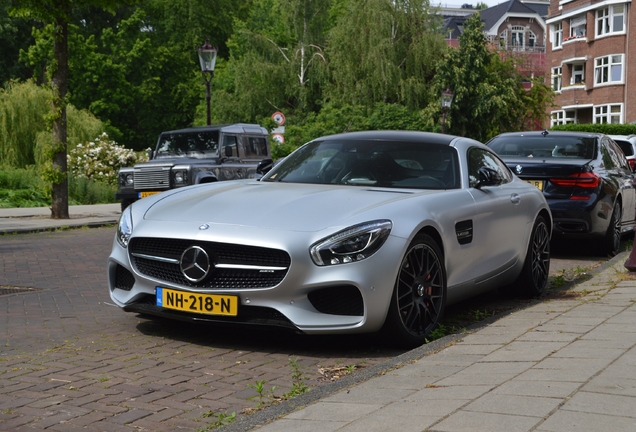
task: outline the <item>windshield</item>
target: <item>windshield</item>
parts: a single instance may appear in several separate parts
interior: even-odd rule
[[[417,142],[331,140],[310,142],[290,155],[261,180],[295,183],[331,184],[398,188],[433,189],[451,189],[460,187],[460,179],[456,151],[449,146]]]
[[[176,133],[165,133],[160,136],[156,158],[167,157],[184,157],[207,158],[216,157],[218,151],[219,131],[202,131],[198,132]]]
[[[597,138],[587,137],[549,136],[503,136],[495,138],[487,144],[488,146],[504,159],[524,157],[530,158],[537,157],[542,159],[555,158],[564,158],[593,159],[596,151],[595,147]]]

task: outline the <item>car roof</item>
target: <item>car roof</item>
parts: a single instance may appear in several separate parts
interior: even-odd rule
[[[420,142],[424,141],[428,144],[448,145],[459,137],[456,136],[429,132],[411,131],[379,130],[374,131],[369,131],[351,132],[320,137],[312,141],[345,140],[388,140],[394,140]]]
[[[165,134],[186,133],[193,133],[205,131],[220,131],[226,133],[237,133],[268,134],[267,129],[257,124],[251,124],[238,123],[234,124],[228,124],[212,125],[197,127],[186,128],[177,130],[165,131],[161,133],[161,135]]]
[[[503,137],[521,137],[525,136],[532,137],[544,136],[549,137],[560,137],[558,136],[577,137],[600,138],[606,134],[591,132],[565,131],[545,131],[524,131],[503,133],[496,136],[492,139]]]

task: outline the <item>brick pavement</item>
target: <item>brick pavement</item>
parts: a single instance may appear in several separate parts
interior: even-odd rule
[[[219,421],[222,415],[235,412],[240,416],[256,407],[260,401],[254,386],[263,381],[265,401],[275,385],[274,396],[279,397],[291,391],[294,383],[316,387],[333,378],[334,373],[320,374],[321,368],[336,371],[348,366],[370,367],[395,356],[397,352],[386,349],[368,349],[374,346],[374,336],[309,338],[276,331],[213,327],[144,319],[109,305],[105,267],[115,227],[0,236],[0,289],[9,287],[12,294],[0,295],[0,430],[95,431],[139,431],[206,430]],[[294,371],[304,374],[300,380],[292,381]],[[16,288],[36,288],[32,291],[12,290]]]

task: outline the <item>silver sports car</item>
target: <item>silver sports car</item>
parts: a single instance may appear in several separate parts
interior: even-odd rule
[[[292,153],[259,180],[237,180],[176,189],[138,201],[123,211],[107,266],[111,299],[126,311],[184,320],[281,326],[309,334],[375,332],[382,331],[403,347],[421,345],[438,323],[446,305],[497,287],[509,286],[526,295],[540,295],[547,284],[550,259],[551,213],[542,193],[536,187],[517,178],[488,146],[467,138],[420,132],[373,131],[334,135],[313,140]]]

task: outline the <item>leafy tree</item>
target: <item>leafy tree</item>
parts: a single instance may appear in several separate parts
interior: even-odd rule
[[[17,17],[9,17],[9,9],[13,0],[0,0],[0,84],[4,83],[12,79],[25,79],[31,77],[32,71],[18,61],[20,49],[25,49],[32,43],[33,39],[31,36],[31,27],[33,23],[28,20]]]
[[[52,196],[51,217],[55,219],[69,219],[68,203],[67,152],[67,131],[66,112],[68,81],[68,30],[72,7],[85,7],[90,5],[112,10],[117,5],[128,2],[128,0],[21,0],[20,4],[14,11],[17,16],[28,17],[52,25],[53,43],[53,60],[49,67],[50,83],[53,90],[51,123],[52,129],[51,149],[52,169],[47,173],[52,185]]]
[[[435,64],[446,48],[441,32],[441,18],[432,11],[428,1],[398,0],[350,0],[346,5],[346,12],[339,18],[330,35],[327,57],[329,61],[330,81],[325,90],[326,99],[341,104],[357,104],[372,106],[378,102],[399,103],[412,110],[426,106],[430,98],[429,85],[435,74]]]
[[[551,91],[542,83],[535,81],[532,88],[528,93],[523,86],[524,77],[520,73],[513,59],[503,61],[496,51],[491,50],[483,33],[483,26],[479,14],[475,14],[466,21],[463,34],[459,38],[459,49],[450,49],[445,57],[439,62],[435,88],[438,96],[443,89],[450,88],[454,93],[454,100],[447,117],[448,132],[482,141],[486,141],[498,133],[526,128],[533,118],[541,117],[551,96]],[[431,115],[441,118],[439,102],[431,102],[428,110]]]
[[[238,121],[258,121],[276,111],[282,111],[288,113],[296,111],[306,112],[317,111],[320,99],[320,71],[324,64],[325,29],[329,22],[329,1],[319,0],[255,0],[249,15],[243,20],[236,20],[235,32],[228,42],[230,57],[228,63],[220,62],[215,73],[215,85],[218,90],[213,93],[212,114],[215,122]]]

